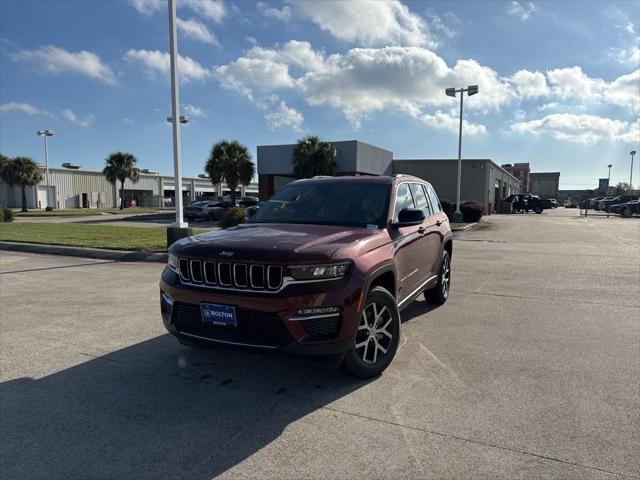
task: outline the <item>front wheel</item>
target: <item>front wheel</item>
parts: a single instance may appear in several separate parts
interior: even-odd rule
[[[394,297],[385,289],[381,287],[374,287],[368,294],[360,316],[358,326],[351,349],[346,352],[341,368],[351,375],[360,378],[370,378],[380,375],[389,365],[393,359],[398,348],[400,332],[400,315]]]
[[[534,212],[537,214],[541,214],[543,212],[543,208],[538,206],[539,207],[535,207]]]
[[[624,218],[629,218],[632,216],[633,212],[631,208],[630,207],[626,207],[622,210],[621,215]]]
[[[438,281],[435,287],[429,290],[425,291],[425,299],[432,304],[441,305],[447,301],[450,292],[451,282],[451,258],[448,251],[444,250],[442,256],[440,267],[438,274]]]

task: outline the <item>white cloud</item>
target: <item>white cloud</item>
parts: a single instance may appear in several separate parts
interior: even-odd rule
[[[148,71],[158,73],[168,78],[170,73],[170,58],[169,53],[156,50],[139,50],[131,49],[125,55],[126,60],[142,64]],[[178,59],[179,73],[179,78],[182,81],[199,80],[205,80],[211,76],[211,72],[196,61],[188,57],[179,55]]]
[[[182,112],[192,118],[203,118],[207,116],[206,112],[201,108],[191,104],[183,104],[181,108]]]
[[[115,75],[111,68],[104,64],[98,55],[92,52],[83,50],[78,52],[70,52],[62,48],[50,45],[31,50],[22,50],[15,53],[11,57],[15,60],[29,62],[48,72],[56,74],[66,72],[78,73],[93,78],[97,79],[107,84],[113,85],[117,83]]]
[[[13,102],[9,102],[11,103],[0,104],[0,113],[21,112],[30,115],[43,115],[51,117],[54,116],[49,112],[41,109],[31,104],[27,103]]]
[[[633,125],[623,121],[587,114],[578,115],[565,113],[555,113],[536,120],[525,122],[519,122],[512,125],[513,130],[522,134],[545,135],[560,140],[576,143],[590,144],[600,141],[621,141],[630,143],[640,141],[640,128],[637,120]]]
[[[222,0],[178,0],[176,7],[180,8],[184,7],[189,9],[198,15],[213,21],[219,23],[223,20],[227,13],[226,6]],[[130,0],[132,5],[139,13],[150,16],[162,10],[167,10],[167,0]]]
[[[452,12],[446,12],[441,15],[437,14],[435,10],[431,8],[428,8],[425,13],[429,20],[429,26],[433,33],[436,33],[449,39],[453,39],[458,37],[458,30],[461,24],[461,20]]]
[[[520,3],[516,1],[512,1],[507,7],[507,13],[518,18],[522,21],[528,20],[532,15],[538,11],[538,10],[535,4],[531,2],[524,3]]]
[[[520,70],[513,75],[510,79],[510,81],[516,88],[519,94],[522,98],[545,96],[549,94],[549,90],[547,84],[544,74],[537,72],[532,72],[525,70]]]
[[[457,132],[459,129],[459,116],[437,110],[434,114],[423,113],[419,114],[414,117],[420,121],[426,126],[434,129],[441,130],[453,131]],[[484,134],[487,130],[484,125],[471,123],[463,119],[463,131],[465,135],[472,135]]]
[[[287,106],[285,102],[281,100],[278,109],[265,115],[265,120],[266,118],[268,128],[272,130],[283,127],[289,127],[297,131],[302,131],[302,126],[304,119],[303,115],[295,109]]]
[[[586,75],[578,65],[570,68],[563,68],[547,71],[547,78],[553,93],[563,99],[574,97],[580,97],[582,100],[591,101],[601,100],[607,85],[604,80],[597,78],[592,78]]]
[[[92,114],[88,114],[81,117],[75,114],[71,109],[65,109],[61,111],[63,118],[70,122],[82,127],[87,127],[91,125],[94,121],[94,117]]]
[[[418,15],[411,13],[407,7],[397,0],[325,0],[320,2],[301,0],[288,0],[299,14],[309,19],[338,39],[370,46],[402,45],[433,46],[434,42],[429,38],[427,25],[423,19]]]
[[[258,2],[257,6],[260,11],[265,17],[272,18],[285,22],[289,22],[291,18],[292,14],[291,8],[287,5],[283,6],[283,8],[279,9],[271,7],[263,2]]]
[[[183,20],[177,17],[176,21],[176,25],[178,29],[184,36],[186,38],[219,46],[218,40],[213,33],[209,30],[207,26],[193,18],[187,20]]]
[[[197,14],[205,18],[212,20],[217,23],[219,23],[223,20],[227,13],[226,6],[222,0],[180,0],[178,4],[180,6],[184,6],[189,8]]]
[[[636,112],[640,112],[640,70],[636,70],[630,74],[621,76],[609,84],[604,95],[607,102],[614,105],[633,108]]]

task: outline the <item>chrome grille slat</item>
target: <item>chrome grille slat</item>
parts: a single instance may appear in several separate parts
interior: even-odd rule
[[[239,262],[219,262],[208,260],[204,261],[196,259],[179,258],[178,262],[180,279],[185,283],[197,286],[212,286],[222,289],[273,292],[279,291],[284,284],[284,268],[279,265],[250,264]]]

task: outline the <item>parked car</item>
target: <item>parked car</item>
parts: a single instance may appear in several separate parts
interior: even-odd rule
[[[619,211],[620,215],[624,218],[628,218],[634,215],[640,214],[640,200],[634,200],[619,206]]]
[[[214,201],[198,201],[184,208],[183,214],[187,221],[198,220],[219,220],[230,206],[230,204],[226,202]]]
[[[594,210],[598,210],[599,211],[603,210],[604,206],[604,203],[602,202],[607,202],[614,199],[616,197],[606,196],[608,197],[604,197],[598,201],[595,205]]]
[[[257,205],[260,201],[258,197],[252,196],[243,196],[238,203],[241,206],[246,207],[244,208],[249,207]]]
[[[538,196],[527,194],[518,194],[509,196],[506,200],[513,203],[513,211],[517,213],[533,211],[537,214],[541,214],[545,207],[545,202],[541,200]]]
[[[575,200],[568,200],[564,202],[564,207],[567,208],[577,208],[579,207],[579,203]]]
[[[607,197],[599,196],[601,197],[596,197],[592,198],[587,201],[588,204],[587,207],[593,209],[597,209],[597,208],[599,201]]]
[[[202,234],[180,240],[170,247],[167,266],[160,279],[161,312],[165,328],[183,343],[192,346],[231,345],[268,351],[337,356],[348,373],[361,378],[377,376],[391,363],[399,344],[401,323],[400,312],[422,293],[434,304],[447,302],[451,285],[452,232],[432,185],[418,178],[404,175],[394,177],[372,176],[304,179],[289,183],[261,206],[248,223],[224,230]]]
[[[629,202],[638,198],[637,196],[626,195],[622,195],[608,200],[601,200],[599,205],[599,209],[603,211],[608,212],[610,206],[621,204]]]

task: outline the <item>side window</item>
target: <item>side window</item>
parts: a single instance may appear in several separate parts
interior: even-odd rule
[[[434,190],[429,186],[424,186],[425,189],[430,200],[434,213],[438,213],[442,211],[442,207],[441,206],[438,198]]]
[[[395,206],[393,218],[394,220],[398,220],[398,214],[402,209],[407,208],[415,208],[412,195],[410,191],[408,183],[403,183],[398,186],[396,194]]]
[[[411,184],[411,189],[415,202],[416,208],[423,210],[425,217],[432,215],[432,211],[423,188],[420,184]]]

